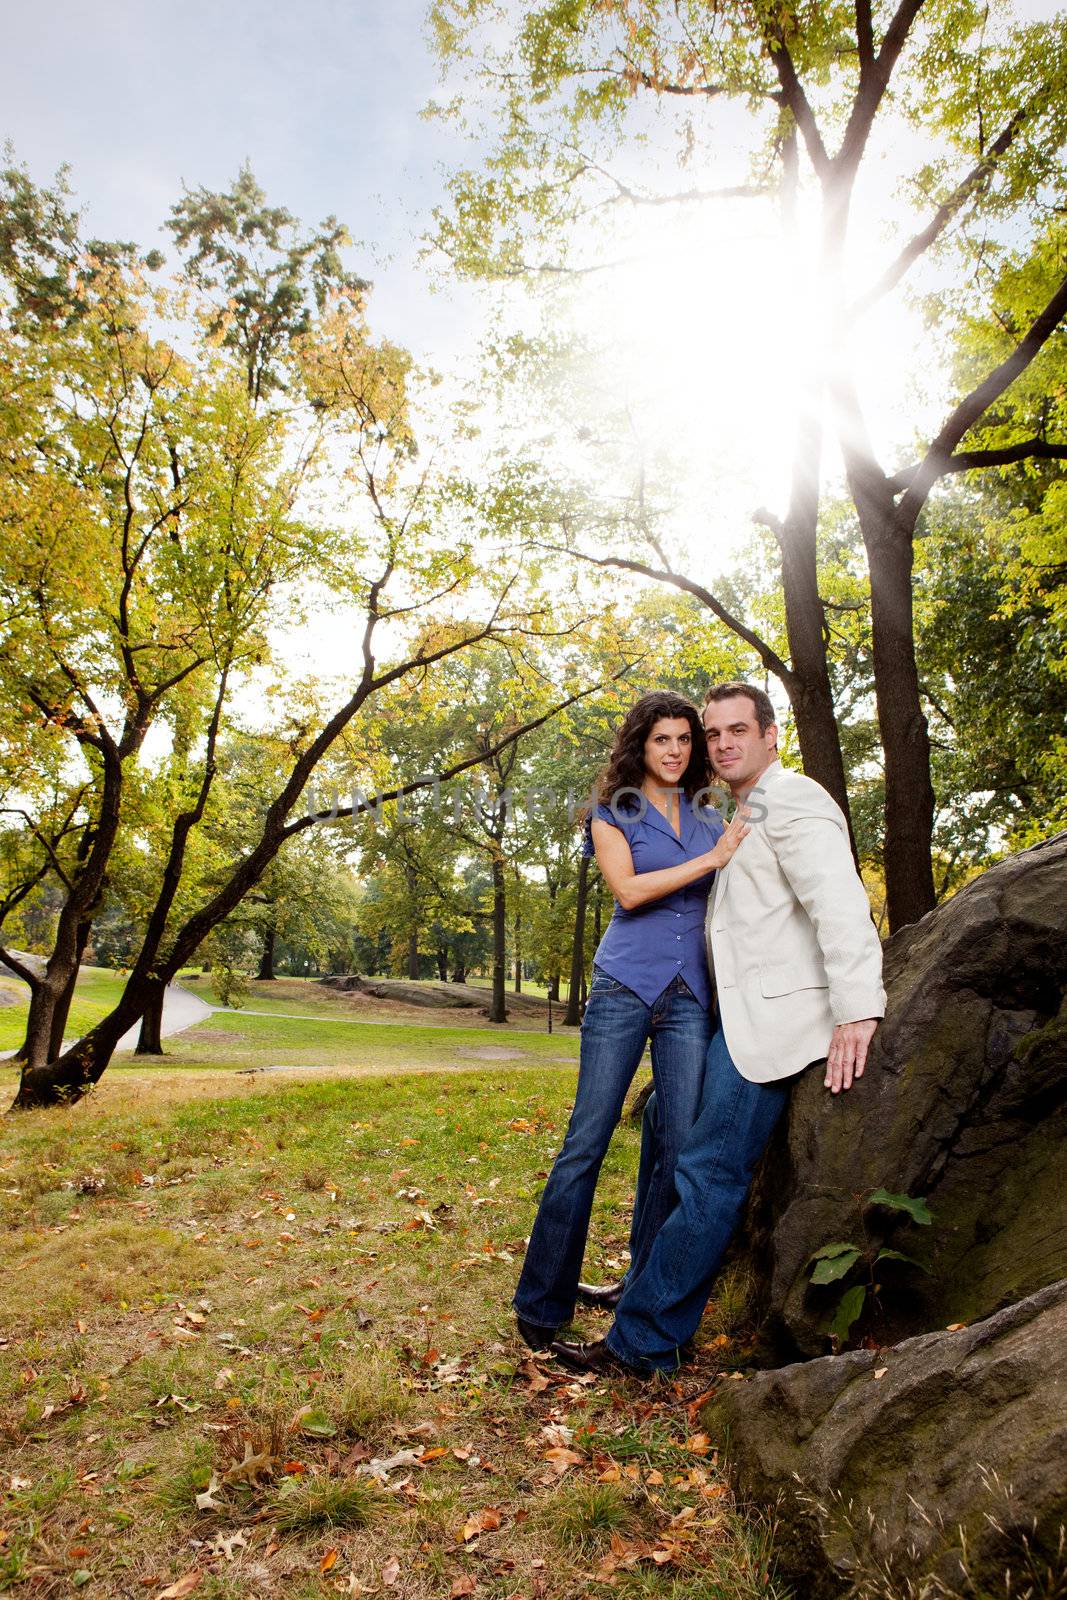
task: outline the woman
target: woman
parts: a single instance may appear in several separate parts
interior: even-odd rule
[[[514,1300],[520,1334],[531,1348],[544,1349],[572,1317],[598,1174],[631,1082],[649,1038],[657,1102],[660,1155],[631,1240],[631,1272],[638,1272],[673,1202],[673,1171],[679,1148],[697,1116],[708,1040],[710,993],[704,935],[706,905],[715,869],[725,865],[748,830],[737,817],[726,832],[715,808],[703,804],[711,776],[703,727],[697,709],[678,693],[658,691],[644,695],[625,716],[599,784],[589,832],[598,865],[615,898],[615,911],[594,958],[593,976],[582,1028],[578,1088],[567,1134],[543,1192]]]

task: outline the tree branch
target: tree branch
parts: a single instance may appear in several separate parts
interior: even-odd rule
[[[1036,317],[1026,334],[1009,356],[963,399],[951,414],[920,464],[897,509],[902,525],[913,527],[932,485],[943,473],[961,439],[1008,387],[1032,362],[1067,313],[1067,276],[1065,276],[1040,314]]]
[[[536,729],[564,710],[586,698],[604,687],[604,683],[598,683],[567,698],[536,718],[530,720],[510,732],[494,744],[483,748],[436,774],[423,777],[389,791],[378,794],[352,808],[351,815],[358,815],[376,805],[443,783],[472,767],[493,759],[527,733]],[[302,816],[285,827],[283,836],[288,837],[317,822],[337,819],[335,807]],[[606,681],[613,682],[625,676],[638,662],[628,662]]]
[[[636,560],[622,557],[601,557],[566,546],[542,544],[541,548],[576,557],[592,565],[629,571],[672,586],[695,597],[758,655],[765,668],[775,674],[787,687],[796,680],[793,672],[776,652],[752,630],[738,618],[734,617],[706,587],[666,567],[656,568]]]
[[[13,956],[11,952],[4,947],[0,947],[0,961],[31,988],[31,992],[35,992],[40,986],[40,980],[34,972]]]
[[[1059,444],[1039,438],[1033,438],[1002,447],[954,453],[943,465],[938,476],[985,468],[1009,465],[1028,459],[1067,460],[1067,443]],[[897,493],[911,485],[922,464],[915,464],[887,478],[887,485],[893,493]]]
[[[831,163],[810,103],[796,73],[795,66],[785,41],[784,31],[779,21],[764,32],[764,39],[781,86],[783,103],[792,114],[803,139],[815,173],[822,181],[831,176]]]
[[[924,0],[902,0],[885,34],[881,48],[873,59],[873,32],[869,0],[857,0],[856,10],[860,68],[860,82],[841,144],[833,164],[839,173],[854,175],[859,165],[874,121],[912,24]]]
[[[849,316],[861,315],[896,287],[912,266],[939,237],[970,198],[987,184],[999,159],[1008,149],[1032,111],[1035,102],[1033,97],[1026,107],[1020,109],[992,143],[987,151],[936,211],[928,224],[909,241],[882,275],[849,309]]]
[[[870,0],[856,0],[855,9],[860,75],[861,86],[874,66],[874,50],[872,16]]]

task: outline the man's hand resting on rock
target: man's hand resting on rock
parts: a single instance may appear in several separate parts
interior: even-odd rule
[[[866,1060],[869,1045],[877,1027],[879,1019],[866,1019],[836,1025],[834,1029],[827,1057],[824,1084],[834,1095],[850,1087],[854,1079],[862,1075]]]

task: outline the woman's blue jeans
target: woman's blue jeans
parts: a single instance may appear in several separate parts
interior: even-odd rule
[[[673,1170],[678,1203],[663,1223],[640,1270],[630,1272],[607,1339],[608,1346],[621,1360],[635,1367],[675,1370],[681,1346],[695,1334],[726,1250],[738,1224],[757,1163],[788,1100],[792,1079],[755,1083],[741,1076],[733,1062],[720,1027],[709,1045],[700,1112]]]
[[[698,1114],[710,1026],[709,1016],[680,977],[674,979],[651,1006],[596,967],[582,1027],[578,1086],[567,1133],[543,1191],[513,1303],[518,1316],[544,1329],[557,1329],[572,1319],[598,1174],[646,1043],[651,1039],[651,1060],[658,1104],[657,1158],[631,1239],[631,1276],[647,1258],[654,1236],[674,1204],[673,1166]]]

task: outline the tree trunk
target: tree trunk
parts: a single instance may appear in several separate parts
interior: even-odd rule
[[[860,507],[861,525],[868,556],[871,595],[872,651],[878,719],[885,766],[885,820],[884,865],[890,934],[924,916],[937,904],[931,853],[935,800],[930,771],[930,749],[927,720],[923,711],[914,643],[912,588],[913,550],[911,535],[897,526],[891,511],[865,504]]]
[[[492,975],[492,995],[488,1019],[495,1024],[507,1022],[506,998],[506,884],[504,862],[495,856],[492,862],[493,907],[492,912],[493,946]]]
[[[589,857],[584,855],[580,859],[577,883],[574,933],[571,958],[568,1002],[564,1020],[565,1025],[578,1026],[580,1021],[581,989],[584,966],[585,920],[588,890]]]
[[[448,952],[447,947],[439,947],[436,953],[436,960],[439,980],[443,983],[448,981]]]
[[[834,387],[849,489],[858,514],[868,562],[871,603],[872,658],[877,709],[885,775],[884,879],[890,933],[923,917],[936,903],[931,852],[935,800],[931,778],[928,728],[922,705],[915,650],[912,586],[914,524],[901,521],[891,485],[871,452],[857,396],[850,383],[843,381]]]
[[[152,981],[144,977],[136,981],[131,978],[113,1010],[58,1059],[25,1067],[12,1110],[33,1109],[56,1105],[78,1099],[96,1083],[108,1066],[119,1040],[143,1015],[152,987]]]
[[[277,934],[275,926],[271,924],[265,930],[264,945],[257,974],[257,981],[275,981],[276,975],[274,968],[275,951]]]
[[[162,1033],[162,1025],[165,990],[165,985],[159,984],[150,995],[142,1018],[135,1054],[163,1056]]]
[[[457,958],[452,974],[451,981],[458,984],[465,984],[467,980],[467,970],[464,961]]]
[[[419,953],[417,911],[418,873],[414,863],[409,857],[405,863],[405,878],[408,896],[408,914],[412,919],[410,926],[407,945],[407,977],[412,980],[419,980]]]
[[[78,924],[75,943],[75,965],[56,1001],[52,1014],[47,1058],[54,1059],[61,1054],[81,963],[91,933],[92,919],[86,919]]]
[[[514,962],[514,992],[519,995],[522,991],[521,908],[517,905],[514,914],[513,922]]]
[[[801,415],[794,456],[789,510],[782,524],[773,524],[781,555],[783,591],[791,675],[785,684],[793,713],[804,772],[828,791],[845,815],[854,860],[858,860],[827,658],[827,637],[823,604],[818,589],[817,543],[822,437],[817,395],[809,394]]]

